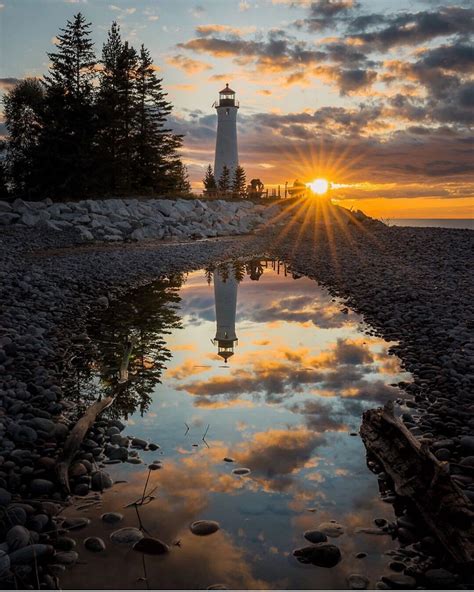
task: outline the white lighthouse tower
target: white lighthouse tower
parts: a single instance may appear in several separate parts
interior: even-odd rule
[[[218,346],[218,355],[223,358],[225,362],[234,354],[234,347],[238,342],[235,329],[235,324],[238,282],[233,273],[232,266],[228,265],[224,274],[222,269],[216,269],[213,278],[214,286],[216,317],[216,334],[213,343]]]
[[[218,183],[221,176],[224,165],[230,170],[230,178],[232,179],[238,164],[237,129],[236,121],[239,104],[235,99],[235,91],[230,88],[228,83],[225,88],[219,92],[219,100],[214,105],[217,111],[218,121],[216,143],[214,169],[214,177]]]

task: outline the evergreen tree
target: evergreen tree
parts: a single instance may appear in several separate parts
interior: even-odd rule
[[[122,71],[124,44],[121,38],[119,25],[114,21],[108,33],[107,41],[103,45],[101,61],[102,68],[99,77],[99,88],[96,107],[99,124],[97,138],[96,160],[98,165],[98,183],[97,188],[101,194],[115,193],[119,185],[122,168],[119,140],[122,129],[121,89],[124,76]]]
[[[167,99],[162,87],[162,79],[157,77],[155,66],[148,50],[142,45],[139,53],[136,79],[137,93],[137,134],[135,174],[139,187],[149,188],[154,192],[189,192],[190,188],[186,170],[179,157],[178,151],[182,144],[182,136],[173,134],[172,130],[165,127],[172,110],[172,104]]]
[[[229,168],[225,165],[224,164],[221,175],[218,182],[218,187],[219,191],[223,193],[227,193],[230,189],[230,172]]]
[[[244,198],[247,196],[246,189],[246,177],[245,170],[239,165],[236,169],[234,175],[232,187],[232,192],[234,197],[240,198]]]
[[[80,196],[87,193],[92,166],[92,150],[96,120],[94,109],[94,93],[93,84],[96,62],[90,32],[90,23],[86,22],[82,14],[78,13],[66,26],[58,36],[57,51],[48,55],[51,64],[44,83],[46,91],[43,134],[41,140],[42,166],[45,189],[56,195],[67,195]]]
[[[9,136],[5,145],[5,161],[2,167],[4,174],[4,181],[9,183],[14,194],[30,199],[38,198],[38,159],[39,155],[38,148],[42,127],[42,118],[44,107],[44,92],[42,84],[36,79],[28,78],[17,83],[4,98],[5,120]]]
[[[206,173],[203,182],[204,188],[207,195],[211,196],[215,194],[217,190],[217,186],[214,174],[211,165],[209,164],[206,170]]]

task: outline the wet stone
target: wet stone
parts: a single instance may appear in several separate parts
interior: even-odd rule
[[[83,517],[72,517],[66,519],[62,524],[62,528],[69,530],[78,530],[84,528],[90,524],[90,519]]]
[[[73,539],[69,537],[57,537],[59,538],[55,541],[55,545],[56,549],[64,551],[70,551],[76,547],[76,541]]]
[[[242,476],[247,475],[251,473],[251,470],[248,468],[235,468],[237,469],[233,469],[232,472],[235,476],[236,475]]]
[[[105,542],[100,538],[98,537],[89,537],[84,540],[84,547],[88,550],[95,553],[104,551],[106,548]]]
[[[320,543],[322,544],[297,549],[292,553],[300,563],[317,565],[316,566],[329,568],[333,567],[339,563],[341,559],[341,552],[337,546],[327,543]]]
[[[416,580],[411,576],[403,574],[397,573],[386,575],[382,576],[382,581],[389,586],[394,589],[414,589],[416,586]]]
[[[101,491],[105,489],[111,488],[113,485],[113,481],[109,474],[104,471],[97,471],[92,474],[91,484],[91,488],[95,491]]]
[[[123,520],[123,515],[119,513],[115,512],[108,512],[103,514],[102,514],[101,518],[103,522],[107,523],[108,524],[115,524]]]
[[[62,551],[55,554],[55,562],[63,565],[68,566],[72,565],[76,563],[79,557],[78,553],[74,551],[70,551],[66,552]]]
[[[8,530],[5,541],[8,545],[10,551],[14,551],[22,548],[27,546],[31,542],[30,539],[31,538],[29,530],[23,526],[17,525]]]
[[[218,522],[215,521],[205,520],[194,521],[190,526],[190,529],[193,534],[200,536],[205,536],[210,535],[218,531],[220,527]]]
[[[457,579],[455,575],[447,570],[442,568],[437,569],[432,569],[427,571],[424,575],[428,588],[433,589],[449,589],[453,587],[457,584]]]
[[[51,545],[39,544],[33,544],[22,548],[10,554],[10,560],[12,565],[28,564],[47,556],[54,554],[54,549]]]
[[[352,574],[347,577],[347,584],[349,589],[358,590],[364,590],[368,588],[370,581],[366,576],[358,574]]]
[[[304,536],[308,541],[315,544],[325,542],[327,541],[327,537],[326,534],[322,533],[321,531],[315,530],[307,530],[309,531],[305,531]]]
[[[161,555],[169,553],[169,546],[161,540],[151,537],[144,537],[137,541],[133,546],[133,550],[144,554],[151,555]]]
[[[134,544],[144,537],[143,533],[138,528],[132,527],[125,527],[116,531],[115,531],[110,535],[110,539],[115,543],[127,545],[132,545]]]
[[[51,481],[44,479],[34,479],[30,485],[30,489],[33,495],[47,495],[51,493],[54,489],[54,485]]]
[[[344,532],[344,527],[335,521],[333,522],[324,522],[319,525],[317,529],[318,530],[323,533],[327,536],[334,538],[341,536]]]

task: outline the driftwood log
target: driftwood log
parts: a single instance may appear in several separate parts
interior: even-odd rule
[[[136,339],[133,337],[126,341],[124,345],[123,354],[118,375],[118,385],[116,391],[113,396],[109,396],[95,402],[89,406],[83,416],[77,421],[67,439],[63,448],[60,462],[56,465],[56,472],[60,486],[64,494],[68,495],[71,493],[69,482],[69,468],[87,433],[94,424],[98,416],[106,409],[112,405],[115,399],[125,387],[128,380],[128,367],[131,355]]]
[[[393,481],[396,493],[411,500],[415,505],[425,522],[452,558],[458,564],[472,564],[474,560],[474,514],[472,504],[451,478],[446,463],[442,463],[431,453],[426,444],[420,443],[411,433],[402,422],[395,418],[393,411],[393,404],[389,403],[383,408],[369,410],[364,413],[360,432],[366,448],[383,466],[385,471]]]

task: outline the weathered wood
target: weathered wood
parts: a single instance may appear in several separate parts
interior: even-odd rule
[[[421,444],[411,433],[402,422],[395,418],[393,412],[393,404],[387,404],[384,409],[375,409],[364,412],[360,433],[366,448],[383,466],[385,471],[393,480],[396,493],[410,499],[415,505],[427,525],[456,563],[461,564],[472,563],[474,559],[474,514],[472,504],[451,478],[446,463],[440,462],[429,450],[426,444]]]
[[[69,477],[69,467],[77,452],[87,432],[93,425],[98,415],[113,403],[114,397],[110,396],[96,402],[89,407],[81,418],[77,422],[68,437],[63,448],[62,459],[57,465],[56,471],[61,488],[66,494],[70,494]]]
[[[133,336],[124,343],[124,347],[123,354],[118,374],[118,385],[116,391],[113,396],[109,396],[92,404],[77,422],[68,437],[65,443],[62,454],[61,461],[57,464],[56,471],[62,491],[66,494],[70,494],[69,477],[69,468],[87,433],[94,424],[97,416],[107,408],[112,405],[116,397],[125,387],[129,377],[128,372],[128,368],[131,355],[136,340]]]

